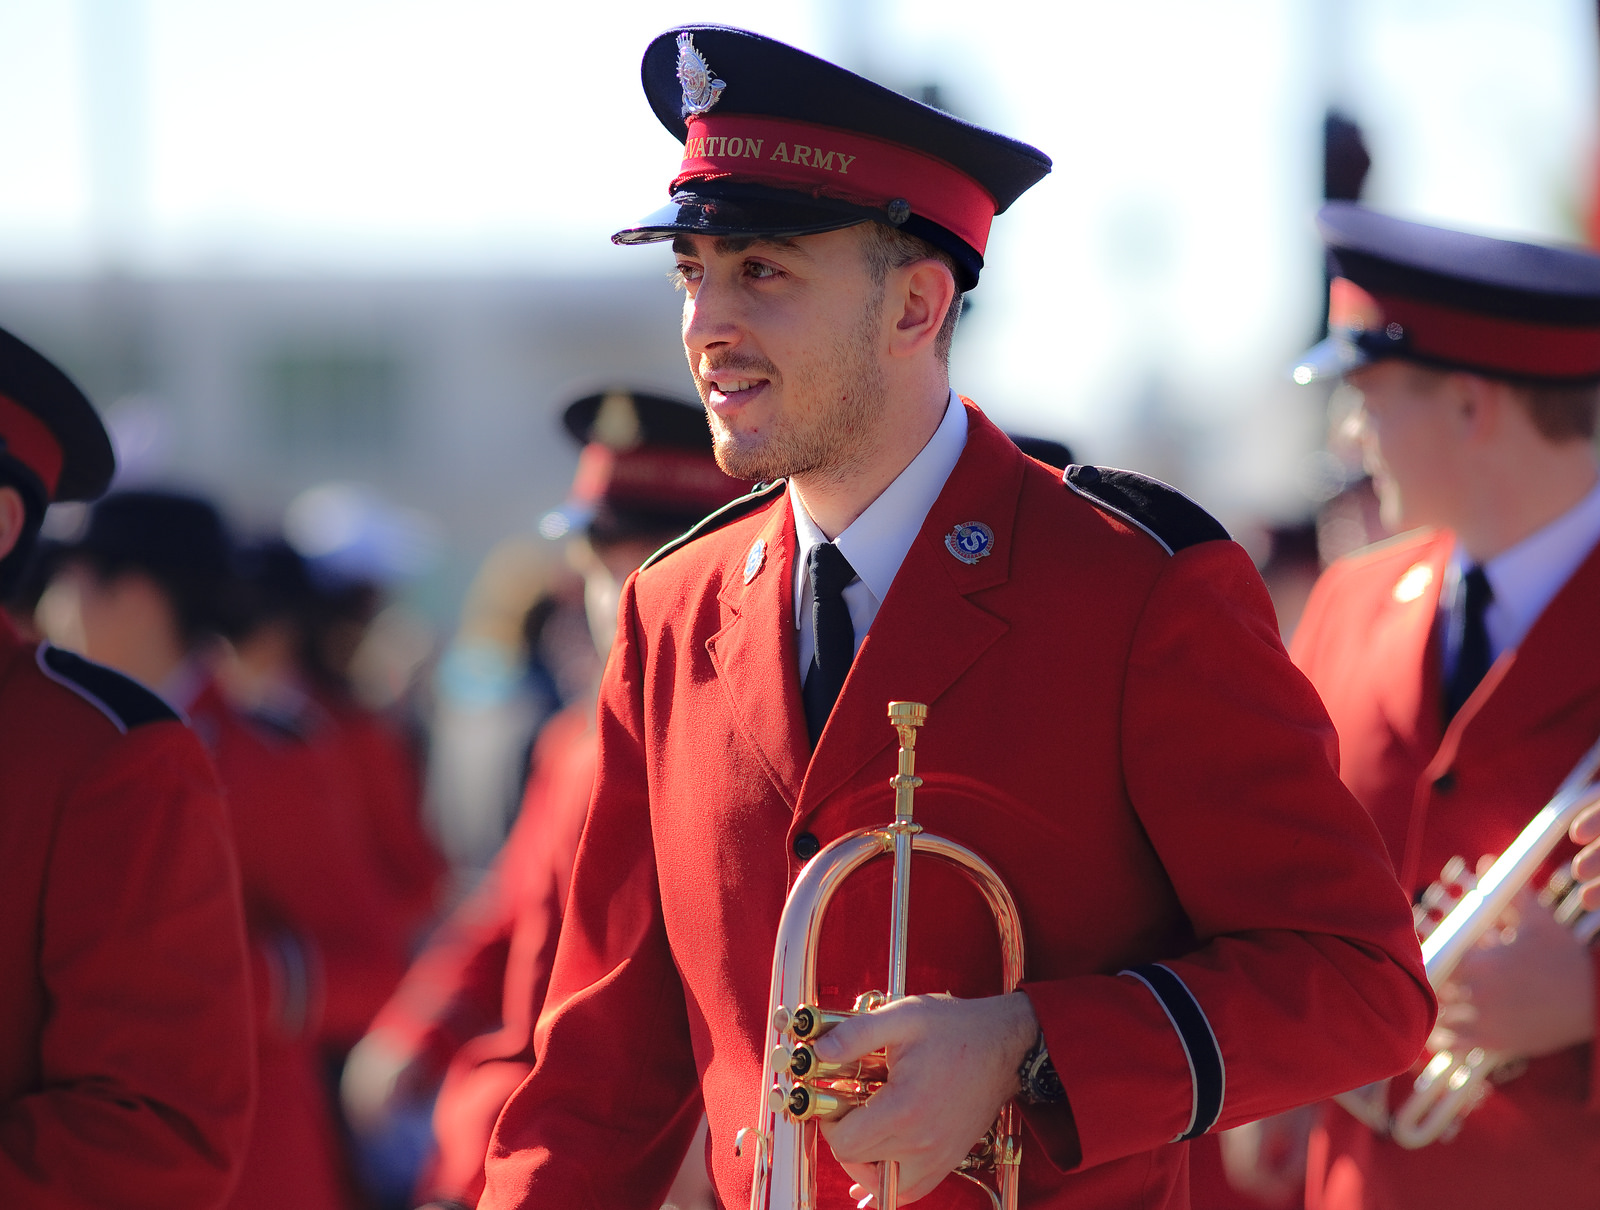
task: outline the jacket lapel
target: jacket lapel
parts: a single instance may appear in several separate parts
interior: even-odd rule
[[[799,799],[802,814],[823,801],[896,739],[885,712],[890,700],[916,700],[932,706],[1009,628],[1006,621],[967,599],[970,595],[1006,582],[1025,461],[1007,437],[966,400],[968,411],[968,437],[963,453],[919,531],[860,649],[809,766]],[[958,523],[980,521],[994,530],[992,552],[970,565],[950,554],[944,539]]]
[[[769,512],[756,540],[763,544],[764,555],[747,582],[749,548],[738,553],[737,565],[725,569],[719,599],[732,618],[706,642],[707,651],[728,698],[739,730],[756,750],[770,778],[791,809],[797,804],[810,752],[799,688],[794,620],[793,583],[796,541],[786,492]]]
[[[1379,706],[1393,731],[1426,762],[1440,742],[1442,723],[1441,653],[1434,637],[1443,581],[1453,543],[1451,536],[1441,531],[1397,581],[1372,633],[1373,666],[1392,670],[1377,683]]]
[[[1471,726],[1476,742],[1494,743],[1513,740],[1569,711],[1578,699],[1594,693],[1594,669],[1600,661],[1600,634],[1594,626],[1594,602],[1600,594],[1600,549],[1594,549],[1546,607],[1520,645],[1500,657],[1457,716],[1450,729],[1457,734]]]

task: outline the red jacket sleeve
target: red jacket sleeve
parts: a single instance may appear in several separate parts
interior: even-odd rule
[[[1046,1112],[1029,1114],[1058,1165],[1087,1165],[1137,1153],[1201,1128],[1211,1125],[1226,1128],[1394,1074],[1408,1067],[1425,1042],[1435,1011],[1407,907],[1375,827],[1337,778],[1334,733],[1310,684],[1285,658],[1267,596],[1242,551],[1234,543],[1210,542],[1178,552],[1155,584],[1139,623],[1122,701],[1123,761],[1129,795],[1192,926],[1194,949],[1164,956],[1149,968],[1028,986],[1071,1106],[1065,1130]]]
[[[485,1205],[657,1205],[664,1198],[697,1127],[701,1107],[681,983],[669,949],[662,917],[649,810],[635,585],[631,577],[622,594],[617,642],[607,666],[599,710],[599,768],[590,813],[579,848],[545,1007],[535,1039],[538,1064],[501,1114],[488,1154]]]
[[[45,1007],[39,1033],[35,1087],[0,1107],[0,1203],[8,1206],[197,1208],[222,1205],[233,1181],[249,1132],[254,1073],[244,932],[238,875],[227,820],[210,766],[194,735],[174,722],[142,726],[114,741],[102,757],[73,775],[60,802],[44,871],[37,973]]]

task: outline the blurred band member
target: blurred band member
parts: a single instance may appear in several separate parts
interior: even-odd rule
[[[224,1205],[242,1165],[249,1130],[253,1076],[248,969],[238,871],[221,796],[202,746],[166,702],[126,677],[60,649],[21,640],[8,622],[0,625],[0,982],[0,1206],[196,1210]],[[28,557],[49,501],[91,499],[104,491],[113,471],[112,449],[91,404],[57,368],[8,333],[0,332],[0,579],[7,590]]]
[[[357,700],[348,680],[349,662],[376,609],[377,586],[317,578],[305,560],[286,540],[274,539],[255,544],[244,552],[241,615],[235,625],[223,680],[235,702],[248,713],[277,716],[343,765],[375,865],[402,914],[398,922],[407,938],[415,937],[432,919],[445,862],[422,825],[420,777],[415,757],[396,727]]]
[[[214,676],[215,637],[235,619],[232,542],[216,509],[201,499],[175,493],[145,491],[114,494],[94,506],[85,535],[66,552],[50,592],[71,603],[86,652],[150,683],[174,707],[187,713],[217,765],[237,838],[254,975],[261,1096],[245,1170],[230,1206],[245,1210],[342,1210],[353,1202],[323,1067],[325,1055],[353,1045],[404,969],[401,912],[378,876],[345,770],[313,741],[312,722],[289,709],[235,709]]]
[[[344,1088],[355,1120],[372,1120],[383,1097],[425,1096],[444,1074],[433,1117],[437,1152],[418,1184],[418,1199],[439,1207],[475,1207],[483,1188],[484,1155],[500,1108],[533,1067],[533,1026],[543,1005],[573,862],[593,786],[596,752],[593,685],[587,694],[553,718],[541,733],[521,811],[502,851],[481,887],[443,926],[353,1057]],[[654,396],[619,391],[578,400],[565,413],[566,427],[584,446],[571,498],[541,525],[546,534],[569,537],[571,558],[583,576],[593,640],[603,654],[611,646],[621,585],[638,564],[709,511],[737,496],[748,486],[721,473],[713,459],[709,434],[701,408]],[[701,1148],[693,1148],[668,1202],[685,1210],[711,1205]]]
[[[1341,739],[1341,776],[1379,824],[1405,889],[1419,898],[1455,855],[1471,866],[1509,846],[1600,733],[1600,633],[1593,623],[1600,594],[1600,473],[1593,445],[1600,385],[1600,256],[1430,228],[1341,203],[1327,205],[1319,219],[1332,271],[1330,335],[1295,373],[1300,382],[1340,374],[1362,394],[1355,421],[1386,526],[1402,535],[1343,558],[1327,569],[1310,597],[1292,652],[1323,696]],[[1378,1102],[1376,1131],[1331,1105],[1311,1143],[1307,1203],[1326,1210],[1508,1207],[1588,1200],[1600,1184],[1600,1113],[1594,1071],[1596,962],[1590,950],[1527,891],[1516,903],[1510,933],[1493,930],[1438,990],[1443,1008],[1428,1051],[1485,1049],[1512,1058],[1452,1141],[1406,1150],[1390,1139]],[[1388,1107],[1398,1108],[1414,1084],[1407,1076],[1391,1084]]]

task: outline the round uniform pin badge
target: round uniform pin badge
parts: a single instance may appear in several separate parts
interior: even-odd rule
[[[982,522],[973,521],[957,524],[945,537],[946,548],[954,557],[966,564],[975,564],[992,552],[994,544],[994,533],[988,525]]]
[[[763,567],[765,556],[765,540],[758,538],[748,553],[743,572],[743,582],[747,585],[751,583]]]

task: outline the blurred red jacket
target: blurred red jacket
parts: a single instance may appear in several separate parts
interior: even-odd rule
[[[197,739],[155,695],[114,672],[52,648],[22,642],[7,621],[0,624],[0,979],[0,1205],[75,1210],[199,1210],[223,1205],[242,1165],[250,1123],[253,1075],[250,997],[239,879],[228,820],[210,763]]]
[[[318,741],[311,728],[327,724],[313,712],[302,719],[251,719],[236,713],[215,684],[207,684],[189,708],[194,727],[212,753],[225,793],[237,840],[255,983],[260,1087],[258,1112],[243,1175],[231,1206],[239,1210],[342,1210],[354,1203],[325,1064],[359,1038],[404,971],[407,914],[385,884],[354,794],[353,773],[331,747]]]
[[[1294,639],[1293,655],[1321,693],[1341,739],[1341,777],[1374,817],[1409,893],[1418,897],[1454,855],[1469,861],[1502,851],[1542,806],[1600,732],[1600,632],[1593,623],[1600,592],[1600,550],[1591,554],[1545,609],[1518,648],[1503,655],[1447,727],[1443,726],[1441,656],[1436,631],[1441,586],[1454,541],[1449,532],[1424,531],[1393,539],[1334,563],[1317,583]],[[1312,1144],[1306,1205],[1321,1210],[1505,1207],[1581,1201],[1600,1187],[1600,1088],[1593,1045],[1586,1044],[1531,1061],[1525,1074],[1493,1088],[1453,1141],[1409,1151],[1381,1139],[1332,1104]],[[1391,1086],[1391,1104],[1406,1094],[1413,1081],[1405,1076]],[[1573,848],[1564,842],[1549,866],[1569,862]]]

